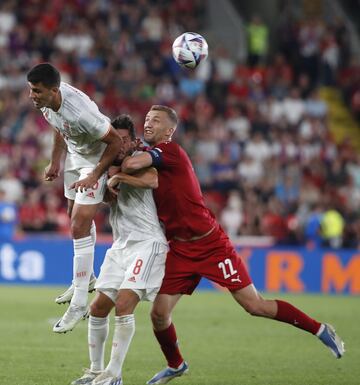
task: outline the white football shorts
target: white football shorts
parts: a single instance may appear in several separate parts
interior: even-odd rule
[[[138,295],[141,300],[153,301],[161,286],[165,270],[165,262],[168,249],[168,245],[151,239],[142,241],[129,241],[124,249],[115,249],[111,248],[107,250],[95,287],[99,291],[103,292],[115,303],[118,290],[123,289],[131,289]]]
[[[71,185],[79,180],[86,178],[89,173],[94,169],[86,166],[77,170],[64,170],[64,194],[66,198],[70,199],[75,201],[75,203],[87,205],[97,204],[102,202],[106,189],[107,177],[107,173],[103,174],[97,182],[93,187],[82,192],[76,192],[75,189],[70,189]]]

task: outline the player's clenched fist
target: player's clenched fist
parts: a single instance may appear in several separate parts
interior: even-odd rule
[[[44,173],[44,177],[45,181],[52,181],[58,177],[59,176],[60,166],[61,165],[57,164],[50,163],[45,169]]]

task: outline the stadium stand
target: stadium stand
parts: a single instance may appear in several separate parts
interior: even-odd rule
[[[360,64],[351,56],[346,27],[339,19],[326,22],[320,19],[282,17],[276,37],[278,49],[274,52],[261,52],[261,60],[255,60],[253,51],[248,62],[237,59],[225,46],[213,39],[208,61],[196,71],[182,71],[171,58],[171,45],[174,38],[184,31],[206,32],[206,0],[174,0],[170,8],[163,0],[95,1],[85,7],[82,0],[51,1],[44,7],[44,2],[33,0],[18,1],[2,0],[0,7],[0,185],[3,200],[18,205],[19,231],[30,232],[53,231],[67,234],[68,223],[61,179],[50,185],[42,182],[42,173],[49,157],[52,132],[42,117],[29,102],[25,74],[31,66],[41,61],[50,61],[60,69],[64,80],[83,90],[98,103],[102,111],[110,117],[126,112],[133,116],[140,136],[145,112],[153,104],[163,103],[173,106],[182,120],[176,138],[190,154],[207,202],[232,237],[243,235],[271,236],[279,243],[315,245],[325,243],[333,247],[360,247],[360,156],[359,152],[360,78]],[[334,124],[332,112],[344,108],[341,97],[334,103],[333,91],[345,99],[347,117],[340,122],[340,126],[352,124],[352,130],[338,137],[332,131],[342,129]],[[96,217],[98,231],[108,232],[107,210],[105,206]],[[336,222],[336,234],[321,233],[323,217]]]

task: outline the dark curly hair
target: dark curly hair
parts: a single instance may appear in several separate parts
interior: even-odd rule
[[[131,117],[126,114],[122,114],[113,119],[111,123],[114,128],[117,129],[123,129],[128,130],[131,139],[133,142],[136,138],[136,133],[133,121]]]
[[[27,81],[34,84],[41,83],[47,88],[58,87],[60,86],[60,82],[61,80],[59,71],[55,67],[49,63],[40,63],[32,68],[27,74]]]

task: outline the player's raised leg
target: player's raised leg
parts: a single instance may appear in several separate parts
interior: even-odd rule
[[[75,203],[72,214],[71,223],[71,232],[74,244],[74,273],[73,271],[74,294],[71,300],[71,305],[82,306],[86,306],[87,302],[89,281],[93,271],[94,251],[95,244],[94,243],[90,233],[92,222],[97,210],[99,204],[87,205],[79,204]]]
[[[95,245],[91,233],[92,224],[98,207],[103,198],[104,192],[106,185],[107,176],[103,175],[91,189],[86,189],[76,191],[70,187],[75,180],[81,179],[86,175],[91,172],[91,168],[82,168],[79,173],[71,170],[64,173],[64,179],[65,195],[69,200],[74,199],[74,203],[71,211],[71,233],[73,240],[74,248],[73,271],[73,282],[74,290],[69,307],[62,318],[53,326],[53,332],[62,333],[72,330],[80,320],[87,316],[87,302],[90,278],[93,274],[93,266]]]
[[[272,300],[264,299],[257,291],[253,284],[252,284],[232,292],[234,298],[250,315],[265,317],[290,324],[296,327],[318,336],[321,341],[328,347],[337,358],[341,358],[344,353],[344,342],[337,336],[333,327],[329,325],[320,323],[286,301],[278,300]]]
[[[96,212],[98,205],[83,205],[75,203],[72,211],[71,226],[71,231],[73,239],[74,248],[73,271],[73,277],[74,293],[68,309],[62,318],[57,322],[53,328],[54,332],[62,333],[73,329],[79,321],[85,317],[87,312],[87,308],[88,288],[91,274],[93,270],[94,252],[94,246],[90,233],[91,224]]]
[[[72,281],[72,284],[65,291],[55,298],[55,302],[58,304],[63,304],[70,303],[74,293],[74,284]],[[88,290],[89,294],[95,290],[96,278],[94,272],[92,272],[89,283]],[[94,221],[92,221],[91,229],[90,230],[90,234],[93,244],[96,245],[96,226]],[[70,216],[71,218],[71,213]]]
[[[155,336],[159,343],[165,357],[169,366],[153,376],[146,384],[164,384],[175,378],[187,373],[189,369],[188,365],[184,360],[179,349],[179,345],[174,324],[172,323],[171,314],[174,307],[181,297],[181,294],[172,295],[162,294],[158,294],[154,302],[151,313],[151,317]]]

